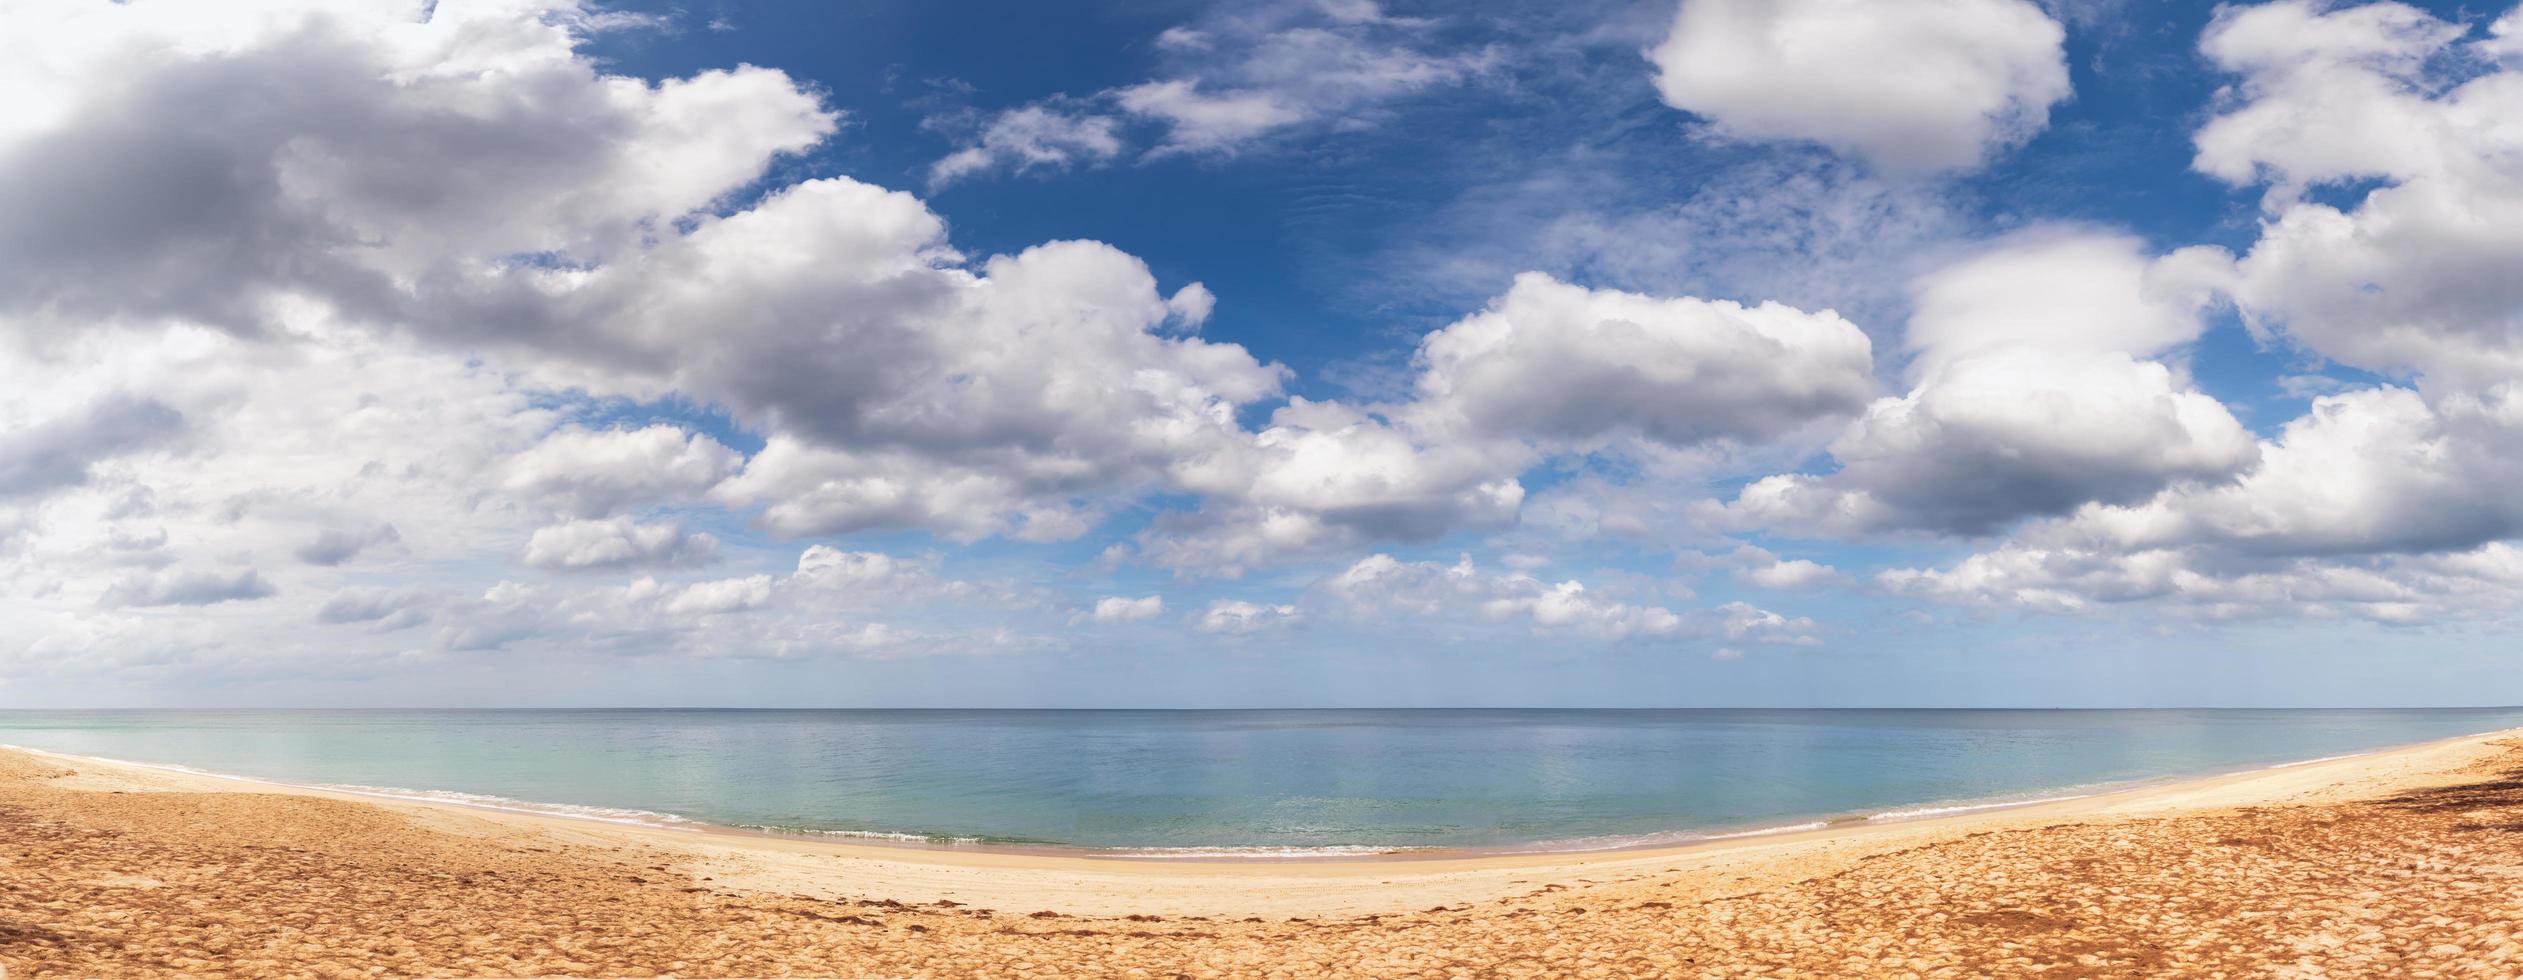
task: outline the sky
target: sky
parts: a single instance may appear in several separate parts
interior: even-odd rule
[[[2450,4],[2073,0],[1084,3],[0,0],[0,706],[2302,706],[2523,704],[2523,88],[2523,13]]]

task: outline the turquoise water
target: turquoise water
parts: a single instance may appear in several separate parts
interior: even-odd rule
[[[293,782],[368,787],[503,806],[544,805],[595,818],[1134,850],[1165,856],[1230,848],[1265,854],[1319,854],[1358,848],[1594,847],[1670,841],[1831,817],[1863,817],[2086,793],[2117,782],[2265,766],[2520,725],[2523,709],[2263,711],[1747,710],[905,711],[845,710],[351,711],[0,711],[0,743]]]

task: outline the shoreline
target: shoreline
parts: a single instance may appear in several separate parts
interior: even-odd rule
[[[2100,976],[2317,974],[2396,975],[2523,967],[2523,728],[2003,808],[1891,821],[1864,821],[1634,850],[1323,861],[1173,861],[895,846],[617,823],[304,789],[25,750],[0,750],[0,958],[12,976],[1049,976],[1449,976],[1469,963],[1503,976],[2059,975]]]
[[[2519,727],[2301,760],[2100,785],[2090,792],[2025,800],[1919,807],[1876,814],[1844,813],[1778,825],[1712,832],[1682,840],[1571,849],[1377,848],[1376,853],[1297,858],[1192,857],[1168,858],[1114,854],[1099,848],[995,843],[957,844],[820,832],[802,833],[721,824],[648,811],[632,811],[660,818],[656,821],[612,818],[574,811],[602,809],[481,796],[482,802],[443,798],[426,791],[307,784],[210,771],[182,765],[114,759],[5,744],[0,749],[69,764],[163,776],[181,784],[152,788],[199,790],[192,780],[221,786],[213,792],[263,792],[365,803],[385,808],[473,815],[496,822],[509,821],[744,846],[748,842],[784,850],[801,848],[904,863],[970,864],[1041,863],[1046,865],[1193,870],[1371,868],[1393,865],[1510,867],[1639,860],[1755,845],[1832,843],[2001,822],[2136,810],[2184,797],[2223,798],[2259,777],[2287,777],[2290,785],[2353,769],[2365,761],[2421,754],[2523,735]]]
[[[203,769],[183,764],[122,759],[0,743],[0,749],[84,764],[125,767],[264,787],[276,790],[678,832],[927,853],[993,854],[1132,863],[1264,865],[1413,862],[1660,853],[1714,844],[1993,814],[2114,796],[2189,783],[2352,760],[2379,754],[2523,733],[2519,727],[2270,764],[2220,768],[2028,790],[2009,796],[1924,801],[1879,811],[1781,815],[1760,822],[1627,835],[1602,844],[1581,844],[1598,838],[1565,838],[1497,845],[1256,845],[1108,846],[1016,842],[890,832],[779,828],[725,823],[651,810],[528,800],[464,791],[299,782]]]

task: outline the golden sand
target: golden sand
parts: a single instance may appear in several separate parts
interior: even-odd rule
[[[727,976],[2360,976],[2523,976],[2523,737],[2486,736],[2032,807],[1655,851],[1289,865],[1126,861],[998,853],[930,852],[611,825],[334,794],[35,753],[0,750],[0,962],[16,977]]]

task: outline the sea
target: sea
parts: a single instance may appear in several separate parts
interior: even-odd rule
[[[295,710],[0,711],[0,743],[248,778],[616,822],[743,829],[944,847],[1064,848],[1132,858],[1319,858],[1366,854],[1593,850],[1656,845],[1866,821],[1895,820],[2095,794],[2150,781],[2290,764],[2523,725],[2523,708],[2363,710]]]

